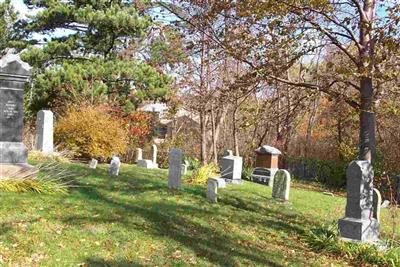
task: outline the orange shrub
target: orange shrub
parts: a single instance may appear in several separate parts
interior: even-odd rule
[[[106,158],[110,157],[114,154],[123,154],[127,148],[127,141],[126,132],[123,127],[123,123],[120,119],[113,117],[106,112],[106,110],[100,107],[86,106],[69,108],[64,116],[58,120],[55,130],[55,141],[59,144],[59,148],[71,151],[75,157],[90,158]]]

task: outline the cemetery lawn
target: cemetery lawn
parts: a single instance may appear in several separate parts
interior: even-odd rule
[[[271,189],[266,186],[247,182],[242,186],[229,185],[224,189],[220,189],[219,204],[208,203],[205,198],[205,186],[184,185],[179,193],[167,189],[167,170],[146,170],[135,166],[123,165],[120,176],[116,178],[107,177],[107,165],[100,165],[97,170],[92,170],[81,164],[66,164],[65,166],[76,174],[76,187],[67,195],[42,195],[31,193],[1,193],[0,218],[0,265],[11,266],[224,266],[339,266],[353,265],[344,258],[339,258],[329,254],[312,252],[302,238],[303,232],[321,224],[335,221],[343,215],[345,201],[343,197],[325,195],[319,192],[298,188],[293,184],[289,203],[284,204],[271,199]],[[388,234],[390,230],[390,222],[387,210],[383,210],[384,233]]]

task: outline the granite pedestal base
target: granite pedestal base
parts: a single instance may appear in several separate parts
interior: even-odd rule
[[[339,220],[339,227],[340,235],[342,239],[350,241],[369,242],[373,242],[379,240],[379,224],[377,220],[372,218],[372,219],[363,220],[359,219],[345,217],[345,218]]]

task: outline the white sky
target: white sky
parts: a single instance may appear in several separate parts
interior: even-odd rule
[[[13,5],[15,9],[19,14],[20,17],[24,17],[28,14],[32,12],[32,9],[31,12],[23,2],[23,0],[12,0],[11,2]],[[5,0],[0,0],[0,2],[3,2]]]

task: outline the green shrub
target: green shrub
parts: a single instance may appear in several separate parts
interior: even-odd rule
[[[106,110],[100,107],[86,106],[75,108],[71,108],[66,112],[65,116],[60,118],[56,125],[55,132],[55,139],[61,149],[71,151],[75,157],[88,158],[108,158],[115,154],[123,154],[127,148],[127,142],[126,131],[122,126],[123,124],[121,120],[108,114]]]
[[[344,187],[346,182],[345,173],[348,163],[344,162],[338,162],[330,160],[323,160],[304,158],[296,158],[288,157],[285,159],[290,168],[294,170],[292,172],[293,176],[299,179],[312,180],[316,181],[327,186],[336,188],[340,188]]]
[[[188,161],[189,165],[188,169],[191,170],[197,170],[201,167],[201,163],[199,159],[190,157],[187,157],[186,160]]]
[[[218,168],[219,167],[212,163],[211,164],[207,164],[194,171],[191,176],[189,176],[187,181],[191,184],[203,185],[207,183],[208,178],[210,178],[218,176]]]
[[[250,167],[243,167],[242,172],[242,176],[241,174],[242,179],[251,181],[252,179],[252,174],[254,170],[254,168]]]

